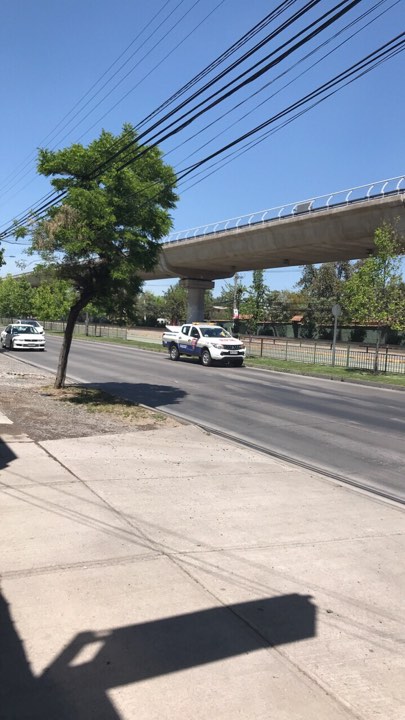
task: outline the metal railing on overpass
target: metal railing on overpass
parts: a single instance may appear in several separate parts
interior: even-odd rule
[[[377,181],[372,183],[330,193],[320,196],[305,199],[239,216],[202,225],[172,233],[163,240],[164,244],[179,242],[185,240],[248,227],[252,225],[265,223],[323,210],[327,210],[357,203],[366,203],[374,199],[387,197],[389,195],[395,195],[405,192],[405,186],[401,187],[405,180],[405,175]]]

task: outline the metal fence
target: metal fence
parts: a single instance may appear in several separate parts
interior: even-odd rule
[[[90,323],[88,325],[85,323],[76,323],[74,330],[74,335],[85,335],[93,337],[103,337],[123,339],[127,339],[127,329],[112,325],[105,325]],[[46,321],[43,324],[45,330],[57,332],[64,332],[66,325],[64,322]]]
[[[240,336],[247,348],[247,355],[251,357],[259,357],[321,365],[332,366],[332,344],[319,343],[309,341],[305,342],[285,339],[250,336]],[[361,347],[348,344],[347,346],[337,346],[335,350],[335,366],[348,369],[373,370],[375,361],[375,347],[368,345]],[[378,372],[405,374],[405,352],[386,347],[379,349],[378,358]]]

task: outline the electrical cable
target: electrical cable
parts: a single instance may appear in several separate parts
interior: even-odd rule
[[[308,0],[305,6],[299,11],[292,16],[253,48],[240,59],[236,61],[191,96],[181,103],[168,114],[159,120],[153,125],[145,131],[139,134],[136,141],[137,143],[164,122],[182,109],[198,96],[214,85],[220,79],[238,64],[244,60],[246,56],[258,51],[264,44],[268,42],[285,29],[320,2],[322,0]],[[127,145],[120,149],[107,160],[95,169],[95,172],[99,172],[105,166],[125,151],[135,143],[131,140]],[[178,122],[199,107],[199,104],[165,128],[165,130],[169,129],[174,122]],[[222,91],[223,87],[211,96],[200,103],[203,104]],[[351,0],[356,4],[363,0]],[[349,0],[342,0],[340,4],[349,2]],[[156,135],[146,141],[150,143]],[[245,73],[250,71],[249,68]]]
[[[221,154],[232,147],[255,134],[266,127],[320,94],[328,90],[338,83],[357,72],[366,68],[370,63],[374,62],[379,65],[383,58],[386,60],[404,50],[405,43],[405,39],[399,40],[405,36],[403,32],[361,60],[354,64],[349,68],[333,78],[291,105],[231,142],[221,148],[200,161],[187,168],[177,176],[180,181],[187,175],[210,160]],[[364,73],[362,72],[359,77]]]
[[[84,118],[72,128],[69,131],[64,137],[59,140],[59,144],[61,142],[89,116],[128,76],[145,59],[171,32],[177,28],[179,24],[193,9],[201,0],[196,0],[190,9],[175,23],[155,45],[152,49],[147,52],[136,65],[132,67],[130,71],[114,86],[110,92],[106,94],[98,104],[90,111],[86,114]],[[188,34],[184,36],[181,42],[173,49],[143,77],[135,87],[136,87],[148,77],[174,52],[219,8],[226,0],[220,0],[217,4]],[[66,127],[70,124],[75,117],[82,112],[84,108],[88,105],[111,80],[139,50],[139,47],[130,57],[114,74],[87,102],[81,110],[76,113],[61,129],[58,134]],[[148,41],[161,26],[175,11],[185,0],[181,0],[173,10],[147,39]],[[6,190],[6,194],[17,185],[19,184],[19,180]],[[108,114],[118,103],[106,113],[98,120],[96,124]],[[85,131],[85,134],[95,126],[93,125]],[[32,181],[31,181],[21,188],[22,189],[28,186]],[[25,165],[23,169],[18,175],[22,175],[21,174],[27,165]],[[289,3],[297,1],[295,0],[288,0]],[[134,39],[130,45],[131,45],[136,41]],[[121,53],[120,58],[126,51],[125,49],[124,53]],[[84,136],[81,135],[78,140],[79,140]],[[98,84],[99,80],[92,87]],[[144,45],[146,41],[140,46],[141,47]],[[152,20],[157,16],[156,14]],[[110,68],[115,64],[114,62]],[[124,98],[129,94],[127,93]],[[62,121],[58,124],[60,125]]]
[[[353,7],[363,0],[343,0],[330,11],[312,23],[301,31],[291,40],[286,41],[263,60],[267,60],[271,56],[283,49],[294,39],[302,35],[338,7],[346,5],[333,16],[302,38],[289,49],[284,50],[281,54],[234,87],[229,89],[230,85],[251,70],[246,71],[222,88],[214,93],[182,116],[165,127],[160,132],[167,133],[160,136],[156,133],[152,137],[147,139],[148,147],[155,147],[182,130],[204,114],[231,96],[236,92],[260,77],[325,29],[335,22]],[[201,108],[203,104],[209,101],[225,89],[226,92],[211,102],[208,106]],[[119,166],[118,170],[124,169],[132,161],[128,161]],[[103,167],[109,163],[108,159],[96,169],[98,173]],[[181,124],[171,130],[172,126],[179,120]],[[133,142],[123,147],[122,152],[133,144]],[[138,136],[137,140],[141,139],[149,131]],[[115,153],[115,157],[121,153]]]
[[[61,138],[60,143],[64,140],[88,118],[127,78],[167,37],[172,32],[177,29],[180,22],[185,19],[190,12],[202,1],[200,0],[196,0],[193,4],[178,21],[176,21],[160,40],[126,73],[116,84],[113,88],[109,90],[83,118],[71,128],[67,134]],[[141,79],[134,89],[152,74],[153,71],[163,63],[166,58],[164,58]],[[165,57],[167,57],[179,47],[194,31],[193,30]],[[95,126],[93,125],[87,129],[83,135],[79,137],[79,140]],[[96,121],[96,125],[106,116],[104,115]],[[218,6],[222,4],[226,0],[220,0]],[[185,0],[181,0],[181,4]]]
[[[291,112],[291,110],[303,103],[308,101],[313,95],[312,93],[291,106],[286,110],[262,124],[240,138],[222,148],[213,154],[184,170],[181,174],[180,179],[193,172],[204,163],[206,163],[221,153],[222,153],[237,143],[242,141],[254,133],[256,133],[271,122],[273,122],[283,116],[287,112]],[[332,81],[328,81],[330,82],[319,89],[315,92],[324,91]],[[341,76],[335,76],[334,81],[338,79],[341,81]],[[52,202],[48,202],[43,209],[45,210]]]
[[[85,99],[127,52],[142,35],[158,16],[162,13],[164,9],[172,0],[167,0],[164,4],[152,18],[147,23],[143,28],[130,43],[96,81],[91,86],[86,92],[61,119],[57,124],[37,145],[41,147],[50,139],[52,139],[59,127]],[[36,155],[34,151],[23,161],[24,165],[18,176],[30,163],[31,158]],[[100,92],[133,56],[135,52],[128,59],[101,88],[98,92]],[[169,16],[167,16],[163,22],[171,15],[184,0],[181,0]],[[3,191],[5,186],[1,184],[0,191]],[[10,177],[12,179],[17,176],[15,174]],[[152,34],[147,39],[153,36],[153,32]],[[21,166],[19,165],[17,169]]]
[[[187,160],[198,152],[245,119],[307,73],[335,52],[400,2],[402,0],[395,0],[391,5],[354,32],[292,79],[238,118],[221,131],[194,150],[182,160]],[[375,5],[360,16],[346,25],[329,38],[294,63],[288,68],[280,73],[274,78],[267,82],[260,88],[252,93],[247,97],[237,103],[205,126],[204,131],[216,124],[261,93],[267,88],[289,73],[294,69],[345,32],[347,30],[362,20],[367,17],[379,7],[389,0],[378,0]],[[166,153],[164,157],[167,157],[178,149],[197,137],[202,131],[198,131],[193,134]]]
[[[346,80],[344,85],[333,90],[306,109],[302,110],[287,122],[290,122],[329,97],[344,87],[376,67],[384,61],[394,56],[405,49],[405,38],[401,42],[400,38],[404,38],[405,33],[402,33],[398,36],[368,55],[310,93],[305,96],[257,127],[218,150],[206,158],[204,158],[194,165],[179,172],[179,185],[185,177],[213,158],[255,133],[259,130],[273,122],[277,119],[286,115],[294,109],[315,98],[344,80]],[[265,133],[255,144],[263,141],[268,133]],[[198,184],[199,180],[193,184],[194,185]],[[151,201],[150,197],[147,202]]]
[[[36,207],[28,209],[25,215],[20,220],[21,224],[31,215],[33,211],[41,212],[41,210],[50,207],[47,202],[44,208],[41,204]],[[285,1],[270,14],[272,17],[275,13],[279,13],[281,8],[285,6],[289,7],[291,3],[291,0],[283,0]],[[321,0],[310,0],[310,2],[303,8],[299,11],[299,17],[310,7],[319,2]],[[118,151],[120,155],[127,150],[130,146],[134,144],[132,141],[127,147],[125,146]],[[116,153],[107,160],[106,162],[110,162],[116,157]],[[55,194],[55,201],[58,201],[62,197],[58,194]],[[289,25],[292,21],[291,17],[287,22]],[[119,143],[120,145],[122,142],[122,138],[120,138]],[[297,17],[297,13],[293,17],[295,20]],[[139,138],[137,138],[136,142],[139,143]],[[158,123],[157,123],[152,127],[156,127]],[[270,18],[268,15],[266,19]],[[285,26],[285,22],[283,28],[283,30]],[[100,168],[96,168],[97,171]],[[40,204],[43,201],[39,201]],[[104,167],[105,163],[102,164]],[[273,36],[273,32],[271,35]],[[1,238],[1,232],[0,235]]]

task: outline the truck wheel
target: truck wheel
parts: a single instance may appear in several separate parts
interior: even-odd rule
[[[180,355],[177,345],[173,344],[170,347],[169,351],[169,355],[171,360],[176,361],[179,359]]]
[[[234,359],[233,363],[236,367],[240,367],[242,366],[244,361],[243,358],[239,358],[235,360]]]
[[[203,366],[207,367],[212,365],[212,359],[209,350],[206,348],[204,348],[201,354],[201,361]]]

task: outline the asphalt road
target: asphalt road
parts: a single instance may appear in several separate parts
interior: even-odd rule
[[[393,495],[405,499],[405,392],[283,374],[247,368],[217,367],[204,368],[193,360],[170,361],[167,355],[121,346],[74,340],[69,358],[68,375],[77,380],[94,383],[106,390],[155,408],[160,408],[295,460]],[[23,355],[25,359],[55,371],[61,342],[60,338],[47,336],[47,353]],[[187,447],[181,449],[182,459],[187,458]]]

